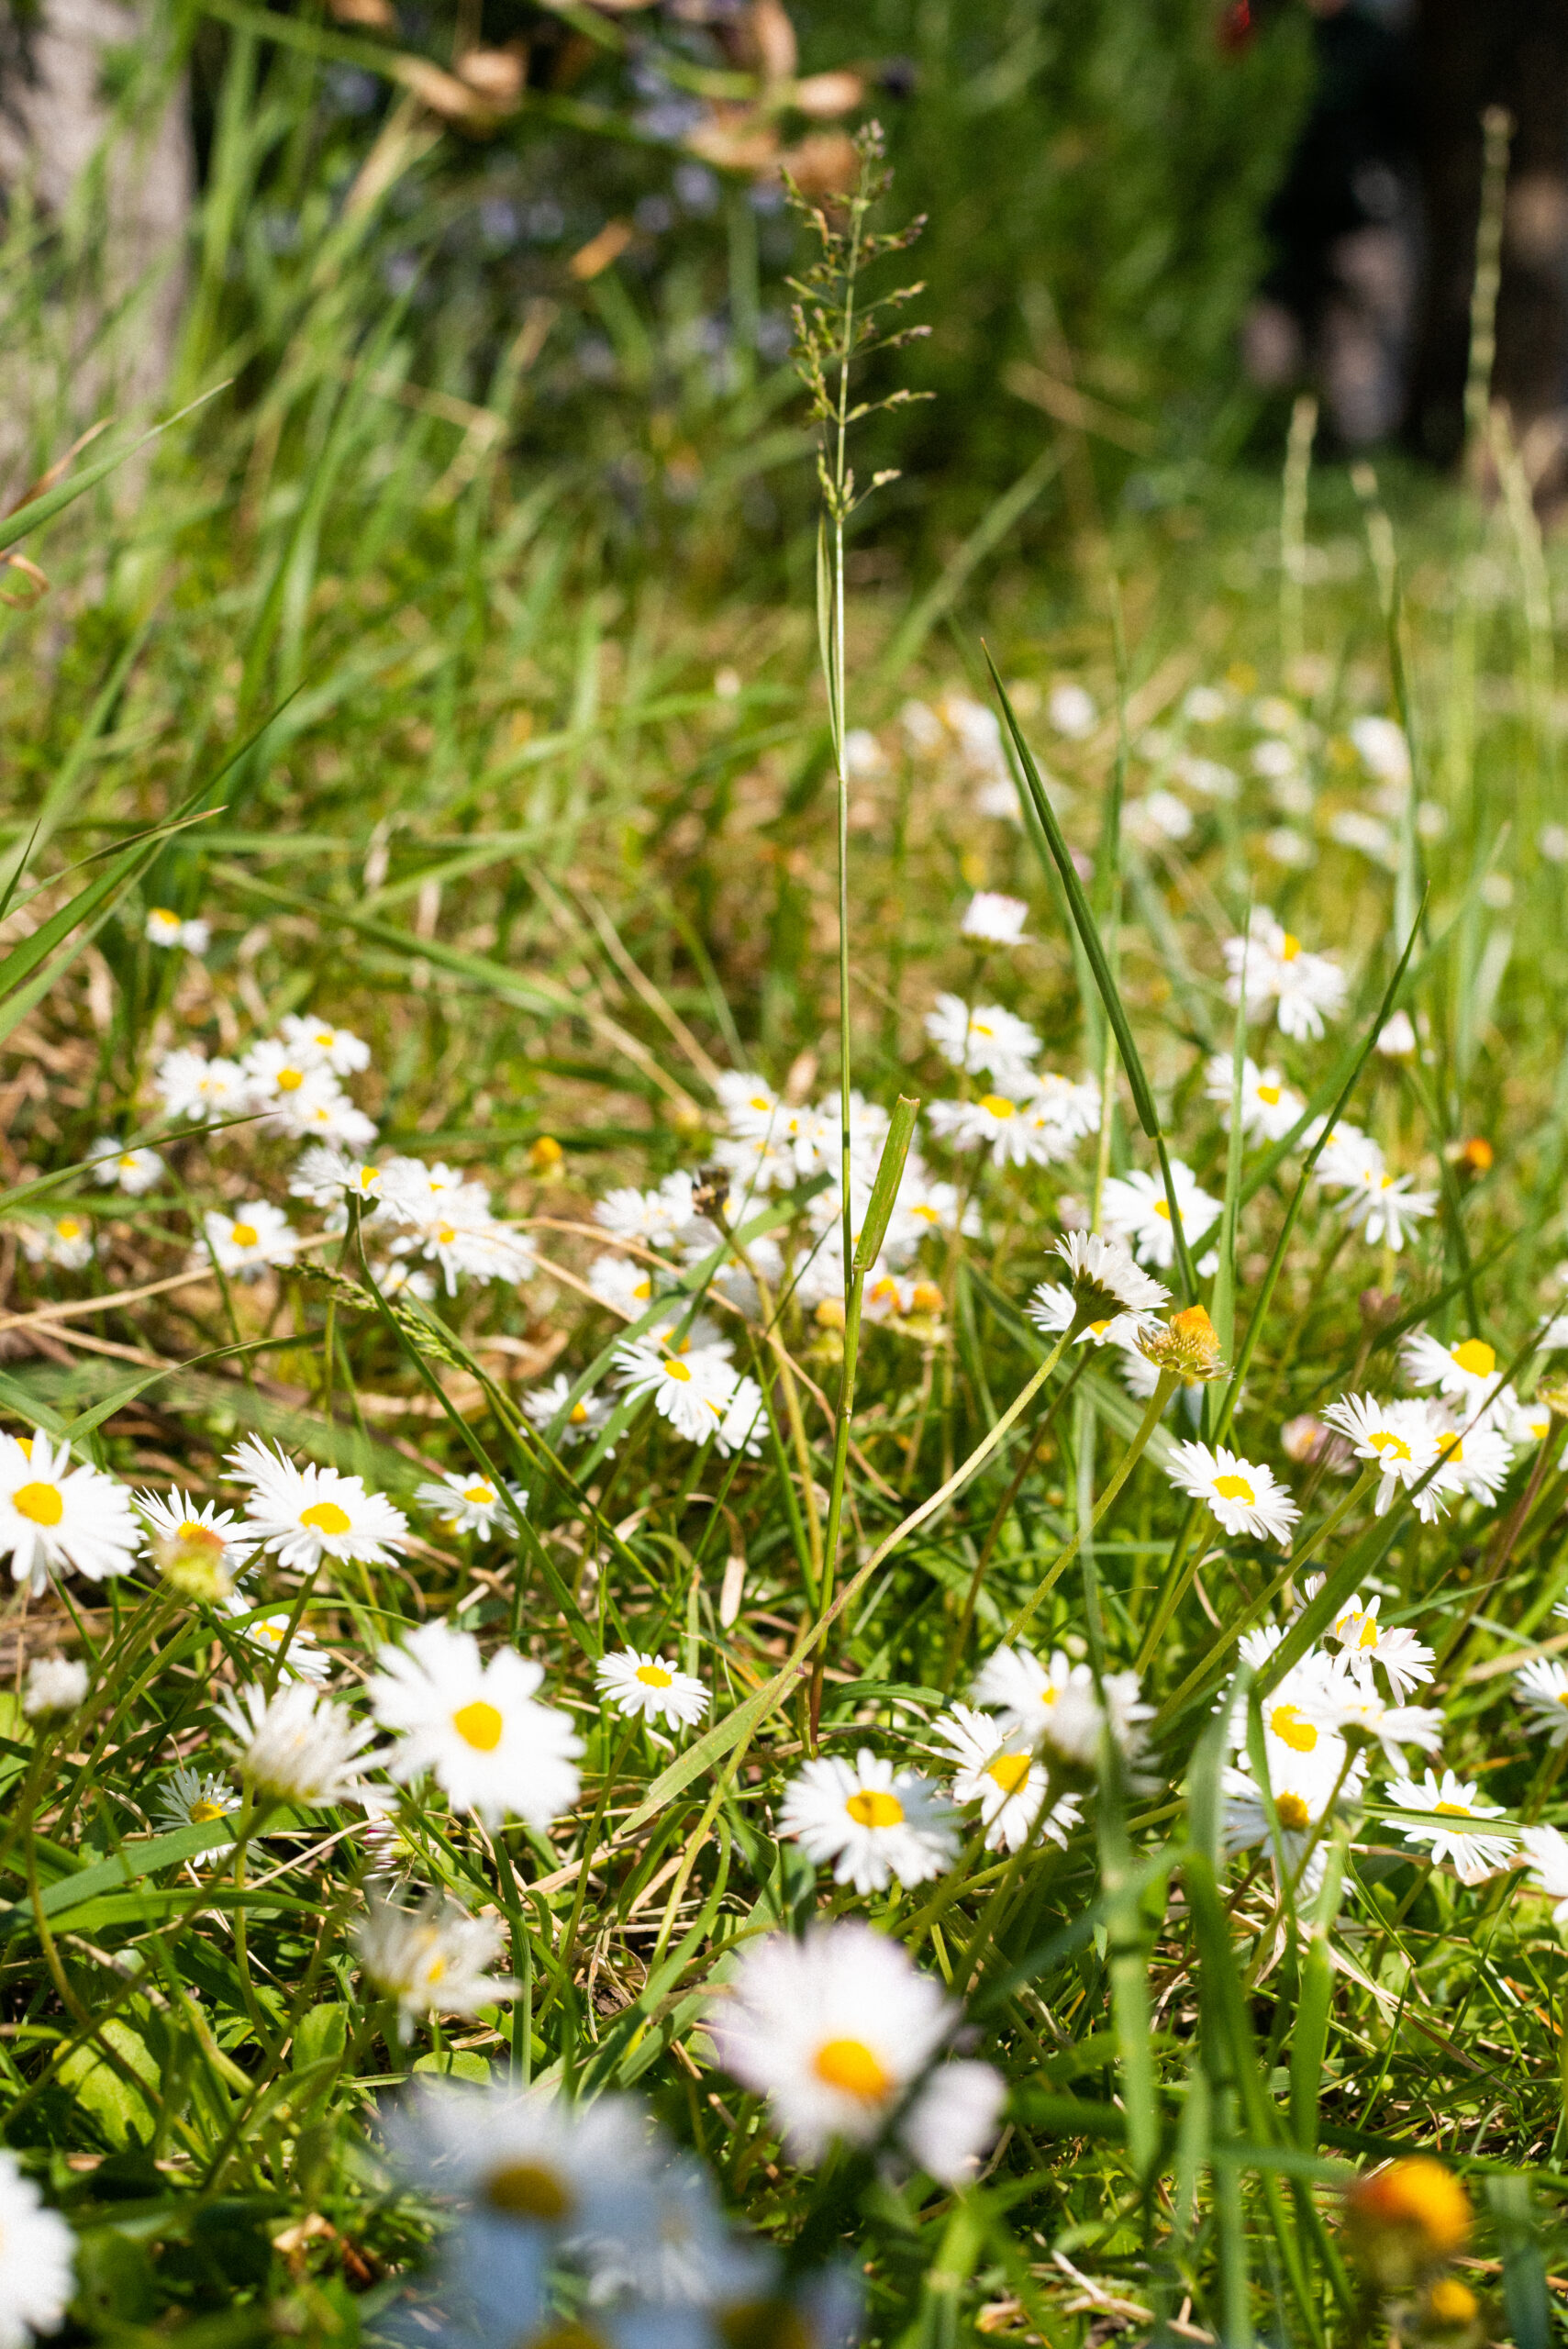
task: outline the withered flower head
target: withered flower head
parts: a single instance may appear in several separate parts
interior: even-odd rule
[[[1216,1381],[1225,1374],[1218,1332],[1208,1314],[1200,1304],[1179,1310],[1165,1325],[1155,1325],[1140,1338],[1140,1350],[1160,1371],[1173,1372],[1189,1385]]]

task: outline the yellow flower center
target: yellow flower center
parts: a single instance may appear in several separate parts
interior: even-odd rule
[[[17,1514],[42,1527],[51,1527],[59,1524],[63,1515],[63,1498],[57,1486],[50,1483],[34,1481],[22,1486],[12,1496],[13,1506]]]
[[[30,1461],[32,1456],[34,1442],[34,1438],[23,1436],[16,1439],[17,1442],[24,1456]]]
[[[1171,1213],[1168,1202],[1162,1198],[1154,1200],[1151,1204],[1153,1213],[1167,1222],[1171,1222]]]
[[[301,1512],[299,1522],[325,1535],[336,1536],[350,1531],[351,1520],[348,1513],[335,1502],[320,1501],[306,1508]]]
[[[1294,963],[1301,952],[1301,941],[1294,935],[1287,932],[1284,935],[1280,949],[1280,959],[1286,963]]]
[[[137,1164],[137,1153],[133,1152],[120,1153],[117,1162],[118,1166],[123,1170],[133,1171]]]
[[[379,1179],[380,1171],[377,1167],[367,1165],[361,1167],[356,1178],[357,1183],[361,1191],[368,1191],[373,1183]]]
[[[496,1497],[495,1489],[486,1483],[479,1482],[465,1488],[462,1496],[465,1500],[478,1508],[493,1504]]]
[[[172,926],[178,926],[179,917],[170,909],[156,907],[152,912],[152,920],[164,929]]]
[[[985,1768],[985,1774],[1009,1797],[1016,1795],[1028,1780],[1031,1762],[1027,1754],[1004,1753],[996,1756]]]
[[[67,1216],[58,1219],[56,1225],[57,1233],[61,1240],[70,1241],[79,1237],[83,1227],[76,1219]]]
[[[895,1797],[883,1790],[862,1789],[849,1797],[845,1806],[848,1815],[858,1824],[872,1830],[896,1826],[904,1820],[904,1808]]]
[[[1318,1731],[1315,1725],[1304,1719],[1296,1705],[1285,1703],[1273,1708],[1269,1719],[1269,1726],[1273,1734],[1293,1751],[1304,1753],[1313,1752],[1318,1740]]]
[[[231,1228],[231,1240],[233,1244],[245,1248],[254,1248],[259,1243],[259,1234],[255,1227],[246,1222],[235,1222]]]
[[[885,2101],[896,2082],[872,2050],[862,2041],[840,2037],[825,2043],[817,2052],[812,2066],[819,2081],[871,2104]]]
[[[773,1105],[767,1097],[761,1095],[750,1097],[749,1106],[760,1113],[766,1113],[772,1108]]]
[[[1410,1461],[1412,1457],[1411,1448],[1407,1442],[1393,1431],[1384,1430],[1371,1432],[1367,1440],[1384,1458]]]
[[[438,1227],[437,1238],[439,1245],[450,1245],[455,1239],[456,1235],[454,1228],[444,1222]]]
[[[683,1384],[690,1383],[692,1375],[691,1370],[686,1364],[673,1357],[666,1357],[663,1366],[666,1375]]]
[[[195,1824],[210,1823],[225,1815],[221,1805],[208,1798],[201,1798],[190,1804],[188,1816],[191,1823]]]
[[[1469,1375],[1481,1379],[1489,1378],[1495,1372],[1496,1358],[1496,1351],[1485,1341],[1470,1338],[1451,1349],[1452,1359],[1457,1366]]]
[[[986,1094],[981,1097],[979,1106],[992,1117],[1000,1120],[1008,1119],[1016,1114],[1016,1105],[1009,1099],[995,1094]]]
[[[569,1416],[569,1424],[581,1425],[586,1423],[588,1417],[587,1406],[580,1400],[573,1405]]]
[[[1432,1807],[1434,1813],[1438,1815],[1449,1815],[1467,1818],[1473,1815],[1471,1807],[1465,1804],[1448,1801],[1438,1801]]]
[[[1094,1322],[1088,1325],[1089,1332],[1097,1339],[1103,1339],[1111,1325],[1109,1319]]]
[[[633,1676],[639,1683],[656,1689],[665,1689],[673,1686],[673,1675],[665,1667],[654,1663],[648,1663],[636,1667]]]
[[[1218,1476],[1215,1481],[1214,1491],[1218,1497],[1240,1501],[1250,1507],[1254,1505],[1256,1497],[1253,1486],[1243,1475],[1232,1473]]]
[[[504,1720],[499,1709],[485,1700],[476,1699],[457,1709],[451,1716],[451,1725],[462,1740],[476,1751],[489,1753],[497,1747],[503,1735]]]
[[[195,1519],[186,1519],[177,1527],[175,1538],[180,1541],[186,1542],[202,1539],[210,1531]]]
[[[290,1067],[282,1067],[277,1072],[276,1082],[280,1091],[290,1092],[299,1089],[304,1081],[304,1072]]]
[[[484,2199],[491,2208],[509,2217],[556,2223],[572,2215],[575,2199],[568,2184],[555,2172],[540,2164],[521,2160],[501,2165],[484,2181]]]
[[[1438,1437],[1438,1448],[1440,1454],[1448,1460],[1457,1464],[1462,1464],[1463,1457],[1462,1439],[1456,1433],[1449,1433]]]
[[[1310,1825],[1310,1815],[1305,1799],[1296,1793],[1286,1791],[1276,1798],[1275,1807],[1281,1827],[1290,1831],[1301,1832]]]
[[[1283,1089],[1280,1085],[1274,1084],[1260,1083],[1256,1089],[1257,1097],[1267,1106],[1273,1107],[1277,1106],[1281,1098]]]
[[[1379,1635],[1379,1628],[1375,1619],[1369,1616],[1362,1620],[1357,1644],[1363,1651],[1376,1648]]]
[[[335,1040],[335,1031],[329,1029],[321,1029],[317,1031],[313,1041],[318,1048],[326,1050],[331,1047]]]

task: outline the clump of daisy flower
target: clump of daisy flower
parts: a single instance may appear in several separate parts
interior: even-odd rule
[[[673,1726],[691,1726],[703,1718],[709,1705],[708,1692],[700,1681],[654,1655],[630,1649],[605,1655],[595,1667],[595,1687],[600,1696],[625,1717],[663,1721]]]
[[[278,1448],[248,1437],[228,1456],[228,1464],[236,1479],[250,1487],[246,1505],[246,1538],[261,1550],[274,1553],[284,1569],[313,1574],[326,1560],[376,1564],[387,1564],[404,1548],[408,1524],[402,1511],[382,1496],[368,1493],[361,1478],[313,1464],[300,1469]]]
[[[435,2013],[470,2015],[515,1998],[519,1986],[513,1978],[487,1973],[505,1947],[506,1931],[497,1919],[474,1916],[451,1898],[435,1894],[412,1909],[385,1896],[373,1894],[352,1938],[366,1977],[382,1995],[397,2003],[400,2035],[406,2043],[419,2019]]]
[[[266,1798],[309,1807],[351,1802],[361,1796],[361,1771],[371,1764],[362,1752],[374,1736],[373,1725],[355,1723],[346,1709],[304,1681],[294,1681],[270,1698],[260,1687],[244,1687],[223,1698],[217,1709],[233,1735],[237,1766],[259,1795]]]
[[[938,1875],[957,1854],[959,1841],[956,1815],[920,1772],[896,1769],[892,1762],[862,1747],[852,1764],[838,1756],[808,1761],[786,1790],[778,1816],[778,1833],[796,1840],[817,1865],[833,1864],[835,1882],[851,1884],[862,1895],[884,1889],[891,1880],[913,1886]]]
[[[409,1633],[404,1646],[383,1648],[366,1691],[380,1725],[398,1734],[385,1766],[400,1784],[431,1773],[457,1811],[474,1813],[494,1829],[508,1812],[540,1829],[576,1802],[581,1782],[575,1762],[584,1746],[565,1714],[538,1700],[543,1668],[506,1648],[484,1662],[473,1635],[435,1620]]]
[[[117,1188],[128,1197],[141,1197],[158,1186],[165,1174],[165,1162],[157,1151],[145,1147],[127,1148],[111,1137],[100,1137],[89,1153],[95,1183],[103,1188]]]
[[[94,1260],[95,1243],[91,1227],[75,1215],[67,1212],[46,1223],[24,1222],[17,1229],[23,1252],[32,1264],[48,1264],[63,1270],[80,1271]]]
[[[42,1596],[51,1575],[71,1568],[95,1583],[130,1571],[142,1547],[143,1536],[123,1486],[88,1464],[72,1464],[70,1444],[37,1431],[29,1437],[0,1436],[0,1556],[10,1556],[13,1579],[28,1584],[33,1596]]]
[[[79,1660],[58,1655],[34,1657],[29,1664],[21,1704],[25,1717],[37,1720],[53,1715],[64,1716],[77,1711],[85,1699],[89,1685],[88,1668]]]

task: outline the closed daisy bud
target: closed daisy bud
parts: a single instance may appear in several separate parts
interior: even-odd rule
[[[552,1136],[546,1134],[539,1136],[528,1149],[528,1161],[530,1173],[540,1181],[558,1180],[562,1171],[564,1154],[561,1143]]]
[[[148,1548],[163,1579],[183,1597],[209,1604],[228,1598],[234,1586],[226,1564],[228,1552],[221,1532],[209,1526],[193,1522],[172,1535],[155,1532],[150,1536]]]
[[[1446,2349],[1462,2349],[1462,2344],[1479,2343],[1485,2336],[1481,2322],[1481,2304],[1470,2288],[1456,2278],[1443,2277],[1430,2285],[1418,2304],[1414,2316],[1414,2330],[1424,2340],[1440,2340]]]
[[[1207,1383],[1218,1379],[1225,1374],[1218,1332],[1206,1309],[1195,1304],[1174,1314],[1168,1324],[1146,1331],[1140,1341],[1140,1351],[1159,1370],[1174,1372],[1186,1383]]]
[[[1474,1136],[1461,1143],[1454,1154],[1453,1162],[1458,1171],[1473,1178],[1489,1173],[1495,1162],[1494,1145],[1484,1137]]]
[[[1463,2186],[1453,2174],[1429,2156],[1415,2156],[1393,2162],[1383,2170],[1355,2182],[1346,2192],[1344,2232],[1355,2258],[1371,2281],[1386,2292],[1407,2289],[1428,2272],[1461,2253],[1469,2236],[1472,2212]]]

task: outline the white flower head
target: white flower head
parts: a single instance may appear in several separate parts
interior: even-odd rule
[[[1225,991],[1230,1003],[1240,1002],[1244,984],[1248,1018],[1261,1018],[1275,1004],[1281,1032],[1297,1041],[1317,1041],[1343,1008],[1347,989],[1343,972],[1328,957],[1304,950],[1299,940],[1286,931],[1267,908],[1254,908],[1246,935],[1226,940],[1223,950],[1229,974]]]
[[[209,1059],[196,1048],[180,1047],[163,1056],[154,1074],[154,1087],[167,1114],[175,1119],[214,1122],[243,1115],[250,1107],[245,1074],[236,1061],[221,1056]]]
[[[1040,1329],[1054,1336],[1071,1329],[1077,1318],[1079,1307],[1073,1291],[1062,1284],[1042,1282],[1037,1286],[1026,1308],[1027,1317]],[[1083,1326],[1074,1342],[1078,1344],[1108,1345],[1124,1351],[1135,1348],[1148,1323],[1145,1315],[1123,1310]]]
[[[1273,1143],[1284,1140],[1302,1116],[1305,1105],[1300,1097],[1284,1085],[1276,1067],[1259,1068],[1249,1057],[1243,1062],[1240,1095],[1240,1120],[1243,1135],[1249,1140]],[[1217,1053],[1207,1064],[1206,1097],[1219,1107],[1228,1128],[1234,1090],[1233,1063],[1228,1056]]]
[[[506,1932],[496,1919],[474,1916],[450,1898],[434,1894],[412,1910],[393,1898],[373,1893],[352,1940],[365,1975],[381,1995],[394,1999],[401,2012],[400,2036],[410,2038],[417,2020],[433,2013],[472,2015],[514,1998],[519,1986],[513,1978],[491,1976],[487,1971],[503,1951]]]
[[[960,1150],[988,1148],[997,1165],[1053,1164],[1071,1155],[1076,1139],[1057,1119],[1038,1108],[1027,1082],[1012,1093],[989,1091],[970,1101],[938,1101],[931,1104],[927,1116],[932,1132]]]
[[[1368,1245],[1385,1245],[1398,1253],[1418,1224],[1430,1218],[1437,1207],[1437,1193],[1413,1189],[1414,1176],[1368,1168],[1361,1179],[1349,1187],[1340,1204],[1351,1227],[1360,1230]]]
[[[1324,1637],[1339,1644],[1346,1666],[1360,1677],[1370,1675],[1374,1664],[1383,1666],[1396,1700],[1401,1702],[1418,1686],[1431,1679],[1434,1652],[1406,1627],[1385,1625],[1380,1619],[1381,1597],[1375,1593],[1364,1605],[1360,1594],[1353,1594],[1330,1624]]]
[[[961,936],[993,944],[1013,945],[1028,942],[1022,927],[1029,914],[1028,903],[996,892],[983,890],[974,894],[961,924]]]
[[[1556,1903],[1552,1920],[1559,1924],[1568,1921],[1568,1842],[1560,1830],[1550,1826],[1523,1826],[1518,1831],[1518,1841],[1526,1855],[1529,1876],[1533,1888]]]
[[[180,1765],[162,1783],[156,1807],[156,1820],[166,1829],[216,1825],[238,1808],[238,1798],[229,1781],[222,1774],[203,1773],[187,1765]]]
[[[941,992],[925,1023],[927,1035],[950,1065],[971,1074],[991,1074],[1003,1086],[1011,1083],[1019,1093],[1027,1089],[1029,1074],[1040,1050],[1040,1039],[1025,1022],[998,1006],[970,1008],[956,995]]]
[[[135,1507],[150,1531],[154,1556],[161,1561],[175,1547],[183,1548],[192,1564],[202,1561],[211,1577],[215,1596],[224,1596],[255,1548],[255,1541],[248,1527],[231,1511],[221,1510],[212,1501],[198,1505],[188,1493],[177,1488],[163,1496],[142,1489],[134,1495]]]
[[[614,1404],[610,1399],[589,1391],[567,1410],[559,1441],[562,1450],[596,1438],[613,1415]],[[562,1372],[547,1384],[528,1390],[521,1397],[522,1409],[532,1426],[546,1434],[565,1409],[576,1381]]]
[[[304,1681],[292,1681],[270,1698],[259,1686],[243,1688],[223,1697],[217,1709],[234,1735],[236,1765],[263,1796],[306,1807],[353,1802],[361,1792],[361,1771],[381,1758],[362,1754],[375,1733],[371,1724],[356,1724],[344,1707]]]
[[[959,1840],[955,1815],[928,1779],[915,1770],[896,1770],[892,1761],[862,1748],[853,1765],[840,1756],[808,1761],[785,1791],[776,1821],[779,1834],[797,1840],[815,1864],[833,1863],[836,1882],[852,1884],[862,1895],[885,1888],[891,1879],[909,1887],[940,1874],[957,1853]]]
[[[383,1186],[383,1166],[328,1143],[313,1142],[303,1151],[290,1180],[290,1195],[336,1213],[338,1228],[342,1228],[344,1202],[351,1197],[362,1203],[362,1220],[369,1221],[378,1211]]]
[[[1054,1245],[1068,1268],[1075,1298],[1095,1308],[1106,1303],[1125,1316],[1140,1318],[1161,1310],[1171,1299],[1167,1286],[1140,1268],[1122,1243],[1095,1233],[1073,1230],[1062,1234]]]
[[[1321,1881],[1325,1862],[1322,1840],[1314,1835],[1331,1813],[1342,1763],[1343,1748],[1336,1739],[1300,1754],[1276,1741],[1269,1742],[1270,1786],[1285,1870],[1292,1878],[1300,1874],[1302,1889],[1311,1894]],[[1220,1774],[1223,1808],[1222,1840],[1228,1853],[1273,1840],[1271,1823],[1262,1792],[1249,1772],[1229,1765]],[[1341,1794],[1352,1799],[1360,1789],[1359,1773],[1352,1767]]]
[[[0,2148],[0,2349],[28,2349],[35,2334],[52,2333],[62,2324],[74,2289],[75,2235],[61,2214],[45,2206],[36,2184],[24,2176],[14,2154]]]
[[[1450,1491],[1462,1492],[1484,1507],[1492,1505],[1507,1478],[1513,1455],[1513,1443],[1491,1415],[1459,1425],[1442,1405],[1435,1402],[1428,1407],[1440,1464],[1434,1483]],[[1505,1416],[1511,1419],[1513,1408],[1510,1402]]]
[[[299,1242],[281,1210],[268,1202],[258,1200],[240,1206],[232,1218],[217,1209],[207,1209],[203,1216],[204,1250],[198,1252],[196,1261],[203,1262],[208,1253],[222,1273],[229,1278],[256,1279],[268,1268],[285,1265],[293,1262]]]
[[[1314,1177],[1329,1190],[1364,1190],[1380,1182],[1385,1170],[1385,1157],[1379,1145],[1354,1125],[1342,1121],[1328,1130],[1324,1140],[1327,1119],[1314,1119],[1304,1131],[1303,1143],[1314,1149],[1322,1138],[1322,1147],[1314,1163]]]
[[[324,1065],[340,1077],[363,1071],[370,1063],[370,1046],[354,1033],[310,1015],[285,1015],[280,1023],[281,1038],[295,1060],[309,1065]]]
[[[1473,1337],[1446,1343],[1421,1330],[1406,1339],[1401,1354],[1403,1367],[1411,1383],[1420,1387],[1434,1387],[1473,1413],[1485,1408],[1499,1393],[1497,1352],[1486,1341]]]
[[[1114,1236],[1129,1245],[1143,1264],[1162,1270],[1172,1266],[1176,1253],[1173,1229],[1162,1176],[1136,1170],[1125,1177],[1111,1177],[1103,1187],[1102,1205],[1106,1224]],[[1188,1248],[1195,1248],[1219,1217],[1223,1203],[1202,1189],[1188,1164],[1178,1158],[1171,1162],[1172,1186]]]
[[[44,1222],[22,1222],[17,1229],[24,1254],[31,1264],[50,1264],[63,1270],[80,1271],[94,1260],[95,1245],[91,1225],[69,1211]]]
[[[709,1707],[708,1692],[700,1681],[653,1654],[630,1649],[605,1655],[595,1667],[595,1686],[600,1696],[625,1717],[663,1721],[671,1725],[691,1726],[703,1718]]]
[[[91,1155],[95,1181],[102,1188],[117,1188],[128,1197],[141,1197],[157,1186],[165,1174],[165,1162],[157,1151],[145,1147],[126,1147],[110,1136],[102,1137],[94,1144]]]
[[[1273,1541],[1288,1546],[1291,1532],[1300,1515],[1299,1508],[1267,1466],[1253,1464],[1223,1446],[1212,1449],[1193,1441],[1173,1445],[1167,1473],[1177,1488],[1204,1502],[1228,1534]]]
[[[72,1464],[70,1445],[36,1431],[30,1438],[0,1435],[0,1557],[9,1555],[14,1580],[29,1584],[33,1596],[42,1596],[50,1575],[71,1568],[95,1583],[129,1571],[144,1542],[127,1492],[116,1480],[86,1464]]]
[[[737,1375],[717,1350],[698,1346],[676,1354],[645,1338],[618,1347],[614,1357],[617,1379],[628,1401],[651,1398],[658,1412],[686,1440],[700,1443],[718,1432],[736,1394]]]
[[[1381,1056],[1391,1059],[1413,1058],[1418,1051],[1417,1032],[1407,1012],[1400,1008],[1384,1024],[1377,1036],[1375,1048]]]
[[[1081,740],[1092,732],[1097,721],[1097,710],[1094,699],[1083,685],[1065,680],[1052,686],[1047,705],[1049,721],[1055,730],[1072,740]]]
[[[234,1620],[234,1627],[246,1643],[270,1657],[283,1656],[282,1671],[292,1676],[323,1683],[330,1669],[329,1660],[302,1620],[293,1626],[293,1609],[259,1612],[251,1597],[236,1589],[222,1601],[223,1611]]]
[[[148,911],[143,934],[148,943],[162,949],[180,949],[198,956],[206,953],[210,944],[210,925],[202,918],[183,918],[168,907],[155,907]]]
[[[89,1675],[86,1665],[79,1660],[57,1654],[31,1658],[21,1702],[24,1714],[29,1720],[72,1713],[81,1707],[88,1692]]]
[[[1047,1774],[1035,1756],[1032,1744],[1018,1729],[1005,1730],[995,1718],[960,1702],[931,1724],[931,1735],[949,1748],[948,1764],[956,1765],[950,1790],[952,1800],[961,1806],[978,1801],[986,1832],[985,1849],[1018,1850],[1031,1837],[1048,1786]],[[1056,1801],[1041,1832],[1061,1846],[1082,1816],[1076,1797],[1064,1795]]]
[[[313,1574],[325,1560],[382,1565],[402,1551],[408,1530],[405,1514],[383,1496],[367,1492],[362,1479],[313,1464],[297,1468],[283,1452],[248,1437],[229,1454],[228,1464],[236,1479],[250,1487],[246,1506],[247,1533],[261,1549],[274,1553],[286,1569]]]
[[[1430,1754],[1440,1751],[1444,1723],[1441,1712],[1434,1709],[1388,1702],[1371,1678],[1336,1668],[1324,1673],[1303,1702],[1310,1717],[1345,1739],[1354,1735],[1380,1746],[1385,1759],[1393,1768],[1403,1769],[1404,1748],[1413,1745]]]
[[[1399,1821],[1399,1831],[1409,1844],[1429,1844],[1433,1864],[1448,1860],[1462,1882],[1475,1885],[1508,1864],[1519,1836],[1511,1826],[1499,1830],[1478,1824],[1503,1817],[1502,1808],[1477,1803],[1475,1783],[1462,1781],[1451,1769],[1444,1768],[1440,1778],[1429,1767],[1419,1783],[1404,1776],[1389,1782],[1387,1801],[1402,1809],[1434,1815],[1429,1819]]]
[[[1568,1670],[1556,1659],[1538,1657],[1520,1666],[1515,1674],[1515,1688],[1530,1727],[1544,1735],[1549,1745],[1555,1748],[1568,1742]]]
[[[576,1801],[581,1782],[575,1762],[584,1746],[565,1714],[537,1699],[544,1671],[539,1664],[505,1648],[485,1663],[474,1637],[437,1619],[409,1633],[403,1646],[382,1649],[366,1693],[381,1725],[400,1734],[386,1764],[393,1777],[404,1784],[428,1772],[434,1776],[455,1810],[474,1813],[493,1828],[509,1812],[541,1829]]]
[[[1421,1486],[1438,1460],[1437,1441],[1425,1409],[1418,1404],[1407,1401],[1384,1401],[1363,1393],[1342,1397],[1323,1410],[1323,1420],[1349,1442],[1355,1457],[1378,1464],[1381,1473],[1376,1502],[1377,1514],[1385,1514],[1397,1491],[1423,1487],[1415,1494],[1417,1509],[1425,1521],[1431,1521],[1442,1511],[1443,1497],[1435,1478]]]
[[[527,1496],[519,1487],[503,1486],[478,1471],[443,1471],[439,1480],[427,1480],[417,1488],[416,1499],[439,1518],[450,1533],[472,1533],[485,1541],[499,1533],[504,1539],[516,1532],[513,1512],[526,1509]]]

